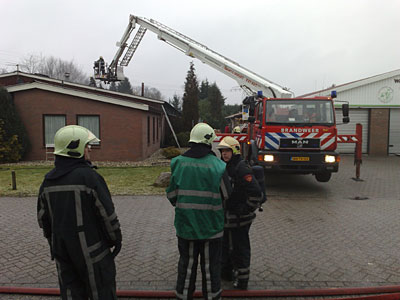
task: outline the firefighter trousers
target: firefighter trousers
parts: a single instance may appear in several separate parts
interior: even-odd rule
[[[245,226],[226,229],[224,231],[222,253],[222,274],[223,278],[230,280],[234,280],[232,274],[235,273],[236,280],[240,282],[247,283],[249,279],[250,269],[250,265],[251,251],[249,233],[250,228],[251,224],[245,225]]]
[[[60,290],[61,300],[112,300],[117,299],[116,294],[116,284],[115,280],[116,272],[115,263],[110,251],[102,242],[96,244],[88,247],[83,233],[78,237],[69,236],[67,237],[54,237],[53,252],[57,267]]]
[[[178,247],[180,256],[178,266],[178,272],[176,290],[177,299],[193,299],[193,294],[195,290],[195,285],[197,272],[198,258],[200,255],[200,262],[202,274],[202,285],[203,299],[210,299],[208,300],[220,299],[221,293],[222,292],[220,279],[222,238],[219,238],[207,240],[188,240],[178,237]]]

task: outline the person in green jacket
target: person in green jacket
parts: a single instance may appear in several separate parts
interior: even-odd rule
[[[189,143],[191,148],[183,154],[171,160],[171,176],[170,183],[166,191],[168,199],[175,208],[175,226],[178,239],[179,258],[176,291],[177,299],[192,299],[194,294],[198,261],[199,255],[202,274],[202,290],[204,299],[220,299],[222,290],[220,282],[222,241],[224,226],[224,215],[220,190],[222,179],[225,172],[226,164],[215,156],[211,149],[212,143],[216,136],[213,128],[204,123],[199,123],[191,130]]]

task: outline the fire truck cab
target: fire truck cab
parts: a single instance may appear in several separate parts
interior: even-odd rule
[[[248,159],[251,163],[263,166],[266,172],[294,173],[299,174],[314,174],[317,180],[321,182],[328,182],[332,172],[337,172],[340,158],[336,151],[337,143],[337,132],[333,97],[301,98],[279,98],[249,97],[245,100],[249,105],[249,120],[250,124],[248,129],[249,139]],[[348,117],[348,107],[345,103],[342,108],[347,122]]]

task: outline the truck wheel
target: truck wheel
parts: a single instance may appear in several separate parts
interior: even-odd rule
[[[331,172],[322,172],[321,173],[317,173],[316,172],[315,177],[318,182],[328,182],[330,180],[331,176]]]

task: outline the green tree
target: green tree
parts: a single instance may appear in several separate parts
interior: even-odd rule
[[[189,70],[187,73],[184,91],[184,94],[182,100],[182,111],[183,117],[182,121],[183,131],[190,131],[193,126],[198,122],[199,118],[199,110],[198,106],[199,98],[199,90],[197,78],[193,62],[191,62]]]
[[[207,100],[209,99],[204,99],[200,101],[199,102],[199,116],[201,121],[205,121],[208,123],[214,128],[213,126],[214,126],[213,124],[211,112],[212,108],[211,103]]]
[[[0,149],[1,154],[0,161],[3,162],[15,162],[23,158],[25,154],[28,150],[30,145],[27,133],[23,124],[17,112],[11,96],[4,88],[0,87],[0,128],[1,126]]]
[[[21,145],[18,140],[18,139],[17,135],[13,135],[9,138],[7,139],[5,130],[3,129],[4,125],[4,121],[0,119],[0,162],[2,163],[13,162],[18,162],[21,158],[21,154],[20,154],[22,146]]]
[[[221,129],[225,125],[225,121],[223,116],[222,111],[224,105],[225,99],[222,94],[216,83],[215,82],[209,87],[208,96],[208,100],[212,108],[210,112],[211,114],[211,118],[213,127]]]
[[[174,94],[173,99],[169,99],[169,104],[173,106],[176,110],[181,111],[181,101],[180,97],[176,94]]]
[[[202,100],[207,98],[208,96],[209,87],[209,83],[207,79],[201,82],[199,96],[199,100]]]
[[[126,78],[118,84],[117,88],[117,92],[125,93],[129,94],[133,94],[133,89],[130,82],[128,77],[124,77]]]
[[[203,90],[207,96],[207,97],[199,101],[199,109],[200,119],[204,120],[214,128],[221,129],[225,126],[226,120],[224,119],[223,110],[225,99],[222,94],[220,90],[215,82],[210,85],[205,81],[203,81]]]
[[[224,105],[223,108],[222,113],[224,117],[235,114],[239,112],[241,112],[241,105],[237,104],[233,105]]]

